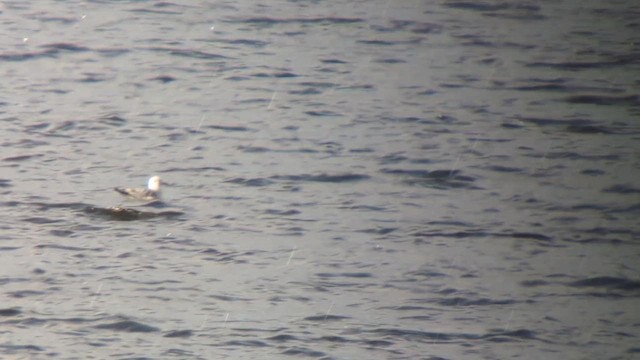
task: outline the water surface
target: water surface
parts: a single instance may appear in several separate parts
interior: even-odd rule
[[[632,359],[639,352],[638,337],[640,174],[640,67],[636,44],[640,8],[630,2],[513,2],[415,1],[303,2],[299,1],[180,3],[148,1],[90,2],[10,2],[3,4],[1,33],[0,156],[2,295],[0,352],[5,357],[80,359],[201,359],[222,358],[423,359],[568,358]],[[162,203],[147,207],[126,201],[111,189],[116,186],[141,186],[156,173],[165,181]],[[154,215],[119,219],[103,211],[114,205]]]

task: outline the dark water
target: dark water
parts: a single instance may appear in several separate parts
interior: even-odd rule
[[[188,4],[151,1],[28,2],[5,2],[1,9],[0,182],[2,216],[0,220],[0,351],[2,358],[59,359],[263,359],[267,358],[376,359],[631,359],[640,357],[640,226],[640,46],[640,6],[631,1],[535,2],[507,1],[346,1],[192,2]],[[142,185],[155,173],[166,181],[161,205],[141,206],[122,200],[112,187]],[[125,217],[113,216],[108,207],[132,209]]]

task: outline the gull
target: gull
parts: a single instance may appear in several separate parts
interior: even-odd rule
[[[127,188],[117,187],[113,189],[123,195],[124,195],[137,200],[146,201],[153,201],[159,199],[160,191],[160,180],[159,176],[154,176],[149,179],[147,188]]]

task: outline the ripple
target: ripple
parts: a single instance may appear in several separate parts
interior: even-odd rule
[[[39,249],[52,249],[70,251],[78,252],[85,251],[92,251],[99,252],[104,251],[104,248],[96,247],[93,248],[89,247],[81,247],[71,246],[56,244],[38,244],[34,246],[34,248]]]
[[[598,69],[609,68],[613,66],[618,66],[630,64],[637,62],[637,58],[636,60],[622,58],[618,59],[614,59],[597,61],[562,61],[556,62],[536,61],[528,63],[524,66],[536,68],[539,67],[561,70],[573,70],[571,71],[590,69]]]
[[[391,169],[385,168],[380,170],[382,173],[402,176],[405,183],[411,185],[418,185],[440,189],[455,188],[461,188],[478,189],[470,183],[475,182],[475,178],[465,175],[461,175],[459,170],[435,170],[411,169]]]
[[[305,114],[316,117],[329,117],[342,116],[340,115],[342,114],[327,110],[322,110],[320,111],[306,111]]]
[[[268,209],[264,211],[264,213],[269,215],[288,216],[298,215],[302,213],[301,212],[297,210],[292,209],[288,210],[270,209]]]
[[[130,320],[124,320],[106,324],[102,324],[94,326],[95,328],[100,329],[104,329],[125,332],[141,332],[143,333],[156,332],[160,330],[158,328]]]
[[[283,355],[292,355],[298,357],[312,357],[317,358],[326,357],[326,354],[323,352],[310,349],[307,348],[295,347],[293,348],[292,348],[282,352]]]
[[[386,337],[399,338],[410,340],[415,340],[422,341],[426,340],[449,341],[455,337],[449,334],[441,332],[433,332],[414,330],[405,329],[387,328],[381,328],[370,331],[372,333]]]
[[[266,41],[254,39],[234,39],[226,40],[222,39],[218,39],[214,41],[217,42],[234,45],[241,45],[256,48],[263,48],[269,45],[270,43]]]
[[[336,321],[350,319],[350,317],[346,316],[332,315],[326,314],[324,315],[307,316],[304,320],[311,321]]]
[[[583,125],[570,125],[566,127],[566,131],[571,133],[582,134],[613,134],[614,132],[610,130],[603,126]]]
[[[201,127],[207,129],[220,130],[228,132],[241,132],[248,131],[251,129],[250,128],[243,126],[232,126],[212,125],[206,125]]]
[[[28,290],[18,290],[20,291],[15,291],[7,292],[7,295],[13,298],[24,298],[34,296],[40,296],[45,295],[48,293],[44,291]]]
[[[471,299],[460,297],[455,297],[453,298],[439,299],[435,301],[438,305],[449,306],[481,306],[504,305],[512,305],[518,302],[514,300],[497,300],[485,298],[477,299]]]
[[[180,57],[192,58],[197,59],[210,60],[229,59],[228,57],[221,55],[198,50],[188,49],[182,49],[167,47],[153,47],[146,49],[153,52],[165,53],[169,55]]]
[[[16,316],[21,314],[23,312],[18,308],[2,308],[4,309],[0,309],[0,316],[7,316],[5,317],[12,316]]]
[[[12,162],[20,162],[33,159],[34,158],[38,158],[44,156],[41,154],[34,154],[30,155],[21,155],[9,157],[4,158],[3,161]]]
[[[334,343],[346,343],[355,342],[344,337],[340,336],[332,335],[334,336],[323,336],[316,339],[314,340],[321,341],[322,341]]]
[[[251,76],[259,78],[293,78],[298,77],[298,75],[294,73],[288,72],[279,72],[267,73],[262,72],[258,73],[255,73],[251,75]]]
[[[35,351],[40,352],[45,351],[45,348],[39,346],[33,345],[10,345],[0,344],[0,349],[4,349],[5,350],[5,354],[12,354],[18,352],[19,352],[30,351],[28,352]]]
[[[178,337],[180,338],[184,338],[189,337],[193,335],[193,332],[190,330],[175,330],[169,332],[162,336],[165,336],[163,337],[174,338]]]
[[[126,119],[118,115],[112,114],[108,114],[110,115],[105,115],[99,118],[98,120],[100,123],[114,127],[120,127],[126,125],[127,121]]]
[[[498,237],[520,239],[527,239],[536,240],[542,242],[551,242],[553,238],[544,234],[523,232],[511,232],[497,233],[482,231],[456,231],[450,232],[433,231],[429,232],[418,232],[413,235],[419,237],[431,238],[432,237],[459,238],[469,238]],[[418,242],[423,242],[419,239],[417,239]]]
[[[324,278],[335,278],[339,277],[354,278],[370,278],[374,276],[370,273],[362,272],[355,272],[351,273],[318,273],[315,275]]]
[[[530,154],[526,154],[523,156],[534,158],[558,159],[579,160],[608,160],[612,161],[616,160],[620,160],[620,155],[614,154],[599,155],[583,154],[567,151],[559,151],[557,152],[550,152]]]
[[[498,165],[493,165],[485,167],[485,169],[501,173],[521,173],[525,172],[525,169],[521,168],[511,167],[502,166]]]
[[[177,78],[173,76],[167,75],[159,75],[152,78],[150,78],[150,80],[155,81],[157,81],[161,83],[169,83],[177,80]]]
[[[576,104],[583,104],[606,105],[613,105],[617,106],[624,105],[635,106],[640,105],[640,95],[619,96],[597,95],[572,95],[574,96],[569,96],[564,99],[567,103]]]
[[[445,2],[443,6],[452,8],[484,12],[489,11],[506,10],[517,4],[500,3],[496,4],[492,4],[484,2],[477,2],[457,1]]]
[[[39,224],[45,224],[58,223],[62,221],[63,220],[51,219],[43,217],[31,217],[29,218],[22,219],[22,221],[30,223]]]
[[[299,340],[297,337],[289,334],[281,334],[272,337],[266,338],[269,340],[281,342],[291,341],[295,341]]]
[[[612,186],[611,186],[602,190],[602,192],[608,193],[625,194],[640,194],[640,188],[635,187],[631,185],[623,184],[617,184]]]
[[[361,174],[348,173],[343,174],[320,174],[314,175],[310,174],[292,175],[278,175],[270,177],[273,179],[279,180],[311,182],[319,182],[338,183],[353,182],[365,180],[371,178],[367,175]]]
[[[526,280],[521,282],[520,281],[520,285],[524,287],[536,287],[548,285],[550,284],[549,282],[542,280]]]
[[[593,122],[589,120],[581,119],[561,119],[545,118],[523,117],[517,117],[516,120],[526,123],[530,123],[534,124],[538,126],[580,126],[591,125]]]
[[[388,227],[390,228],[374,228],[359,230],[357,231],[359,232],[371,234],[384,235],[391,233],[397,230],[398,230],[398,228],[394,228]]]
[[[85,52],[90,50],[89,48],[70,43],[53,43],[49,44],[45,44],[40,47],[42,47],[47,49],[68,52]]]
[[[247,186],[254,187],[262,187],[267,186],[273,184],[273,181],[269,180],[270,179],[258,178],[248,179],[240,177],[236,178],[230,179],[229,180],[225,180],[224,182],[229,183]]]
[[[520,330],[508,331],[504,331],[496,330],[482,336],[483,339],[487,339],[494,342],[508,342],[513,341],[513,339],[525,340],[529,340],[536,339],[536,334],[534,331],[526,329],[518,329]]]
[[[262,24],[260,25],[272,25],[293,23],[308,24],[312,24],[321,23],[338,25],[343,24],[351,24],[365,21],[359,18],[337,17],[319,17],[297,18],[283,18],[261,17],[250,17],[246,18],[238,17],[223,20],[224,22],[235,23]]]
[[[567,285],[574,287],[591,287],[612,289],[625,290],[640,290],[640,281],[626,279],[626,278],[613,277],[609,276],[604,276],[598,277],[589,278],[572,282]]]

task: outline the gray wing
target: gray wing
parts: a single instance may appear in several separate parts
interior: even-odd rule
[[[141,200],[153,200],[158,199],[158,193],[148,189],[136,188],[125,188],[117,187],[113,189],[123,195],[136,199]]]

